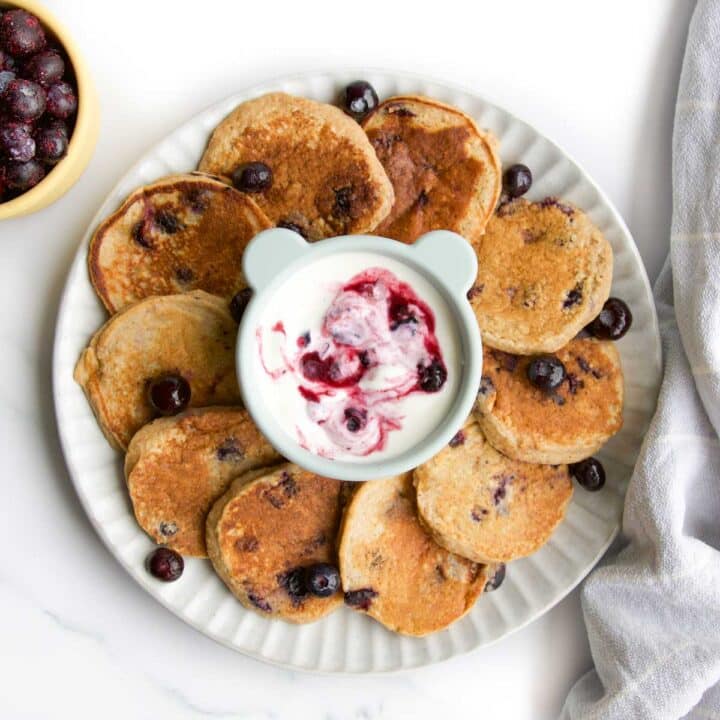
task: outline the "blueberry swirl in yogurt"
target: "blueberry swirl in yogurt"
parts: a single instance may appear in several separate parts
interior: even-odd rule
[[[262,365],[269,376],[276,380],[291,373],[298,392],[304,400],[307,420],[322,429],[326,443],[311,443],[303,432],[301,422],[295,424],[300,445],[313,452],[331,458],[340,453],[364,457],[385,447],[389,433],[402,429],[404,417],[400,401],[412,393],[436,393],[442,390],[449,375],[435,331],[435,317],[429,306],[419,298],[412,288],[387,269],[372,267],[356,275],[339,288],[326,311],[318,330],[304,332],[298,337],[288,338],[283,321],[277,321],[271,328],[272,336],[280,336],[280,362],[270,368],[263,352],[262,327],[256,333]]]

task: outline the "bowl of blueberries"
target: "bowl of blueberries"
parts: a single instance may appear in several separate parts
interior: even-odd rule
[[[89,162],[96,143],[99,126],[98,100],[86,67],[74,42],[62,25],[46,10],[34,0],[20,0],[10,3],[0,0],[0,220],[34,212],[55,201],[75,183]]]

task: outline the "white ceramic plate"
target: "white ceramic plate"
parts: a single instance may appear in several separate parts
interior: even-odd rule
[[[103,203],[81,243],[67,279],[56,331],[53,372],[57,421],[68,468],[86,512],[105,543],[134,579],[176,615],[212,638],[248,655],[277,664],[313,671],[365,673],[397,670],[430,664],[484,646],[527,624],[557,603],[589,572],[618,532],[625,489],[655,405],[660,380],[661,358],[657,320],[649,284],[636,246],[620,216],[594,182],[565,153],[529,125],[471,92],[411,75],[365,71],[302,75],[265,83],[217,103],[189,121],[156,145],[125,175]],[[629,303],[634,316],[633,328],[619,343],[626,380],[625,423],[622,431],[599,453],[609,475],[605,489],[593,494],[578,488],[565,519],[545,547],[531,557],[512,563],[501,589],[481,597],[471,612],[447,630],[422,639],[408,638],[391,633],[366,616],[345,608],[314,624],[299,626],[268,620],[243,608],[214,574],[208,561],[189,558],[181,580],[166,585],[149,576],[142,564],[153,545],[134,520],[124,484],[121,455],[111,449],[101,433],[81,390],[72,379],[73,367],[83,347],[107,317],[89,282],[85,261],[91,231],[134,189],[165,175],[195,169],[213,127],[241,101],[271,91],[282,91],[332,103],[342,86],[359,77],[370,80],[382,99],[394,94],[424,94],[459,107],[498,136],[503,164],[521,161],[531,168],[535,179],[529,197],[534,200],[551,194],[563,197],[586,211],[607,237],[614,250],[615,268],[612,292]]]

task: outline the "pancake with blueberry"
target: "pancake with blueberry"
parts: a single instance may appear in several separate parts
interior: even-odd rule
[[[405,96],[391,98],[383,103],[363,121],[363,126],[393,185],[396,200],[389,215],[376,229],[377,234],[410,243],[426,232],[437,229],[454,230],[470,240],[481,235],[498,199],[502,183],[500,162],[496,152],[496,140],[491,133],[480,130],[471,118],[459,110],[426,97]]]
[[[133,192],[116,212],[102,223],[91,240],[88,259],[90,278],[97,293],[111,314],[136,301],[154,295],[166,295],[200,289],[227,299],[246,286],[241,267],[242,253],[249,242],[258,232],[271,227],[271,223],[251,197],[214,178],[198,173],[169,176]]]
[[[600,312],[609,295],[612,277],[613,258],[610,244],[585,214],[576,208],[552,198],[533,203],[520,198],[501,205],[488,223],[485,234],[474,243],[478,261],[477,280],[468,295],[483,335],[483,342],[492,347],[509,352],[527,355],[556,351],[567,343]]]
[[[188,407],[240,404],[240,394],[235,371],[235,350],[237,326],[224,299],[197,290],[184,294],[153,297],[135,303],[110,318],[95,334],[77,362],[73,376],[83,389],[105,435],[113,447],[125,450],[136,431],[159,414],[174,414]]]
[[[177,416],[157,419],[140,429],[133,437],[129,445],[125,461],[125,476],[136,519],[144,531],[157,542],[165,545],[184,555],[206,557],[205,525],[208,512],[218,497],[224,493],[234,478],[251,470],[281,463],[283,459],[261,434],[245,410],[231,407],[214,407],[187,411]]]
[[[482,380],[475,407],[475,415],[487,439],[497,450],[514,459],[547,464],[574,463],[593,454],[622,427],[624,385],[619,353],[613,343],[588,337],[575,339],[553,354],[527,357],[513,355],[485,347]]]
[[[317,475],[291,464],[284,464],[271,469],[259,469],[238,477],[216,502],[209,513],[206,526],[208,555],[217,573],[244,606],[264,616],[299,623],[313,622],[334,610],[343,602],[336,556],[336,536],[340,520],[344,483]]]
[[[393,201],[392,187],[366,136],[355,121],[333,106],[281,93],[271,93],[243,103],[230,113],[214,131],[199,166],[200,170],[230,178],[238,189],[250,193],[273,223],[296,230],[311,241],[336,235],[364,233],[372,230],[387,216]]]
[[[438,545],[418,521],[412,475],[408,473],[397,477],[365,483],[355,492],[344,513],[339,544],[340,569],[346,604],[369,615],[389,629],[406,635],[421,636],[444,629],[469,611],[483,590],[487,577],[485,566],[455,555]]]
[[[572,496],[573,488],[566,465],[550,466],[518,462],[498,453],[487,441],[476,423],[469,423],[461,432],[454,442],[414,471],[418,511],[421,521],[438,543],[452,552],[482,563],[503,563],[533,553],[546,543],[555,528],[563,519],[566,507]]]

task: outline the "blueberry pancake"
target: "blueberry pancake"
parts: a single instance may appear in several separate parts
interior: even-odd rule
[[[355,609],[362,610],[391,630],[408,635],[421,636],[443,629],[467,613],[483,590],[487,578],[486,567],[450,553],[438,545],[419,523],[416,512],[416,502],[411,473],[365,483],[355,492],[344,513],[339,544],[340,569],[346,604]]]
[[[486,440],[476,423],[469,423],[449,446],[414,471],[419,517],[438,543],[449,550],[477,562],[490,563],[507,562],[533,553],[545,543],[564,516],[565,509],[572,496],[573,488],[566,465],[550,466],[518,462],[498,453]]]
[[[228,177],[235,175],[239,188],[254,192],[253,197],[273,223],[293,227],[312,241],[335,235],[367,232],[374,229],[389,211],[393,201],[392,187],[367,138],[357,123],[336,107],[281,93],[272,93],[243,103],[230,113],[214,131],[199,166],[199,170]],[[262,173],[243,174],[240,167],[246,163],[262,163]]]
[[[271,469],[259,469],[239,477],[216,502],[208,515],[206,528],[208,554],[217,573],[244,606],[268,617],[276,617],[296,624],[314,621],[335,610],[342,602],[341,589],[321,597],[310,590],[305,579],[310,568],[321,564],[336,565],[335,541],[340,520],[343,483],[319,476],[291,464],[284,464]]]
[[[562,364],[563,379],[555,389],[542,389],[531,382],[533,358],[513,355],[484,347],[483,376],[475,407],[475,415],[487,439],[496,449],[514,459],[547,464],[574,463],[593,454],[613,435],[620,430],[623,420],[623,378],[619,354],[613,342],[578,337],[553,354]]]
[[[567,343],[600,312],[610,292],[613,260],[610,244],[582,211],[552,198],[533,203],[520,198],[501,205],[488,223],[485,234],[473,243],[478,259],[477,281],[468,295],[487,345],[509,352],[527,355],[555,351]]]
[[[227,299],[246,286],[241,269],[242,254],[249,241],[260,231],[271,227],[269,220],[250,196],[239,192],[217,179],[197,173],[167,177],[133,192],[116,212],[102,223],[91,240],[88,261],[91,281],[106,308],[111,314],[147,296],[174,294],[198,288]]]
[[[284,460],[263,437],[245,410],[231,407],[215,407],[188,411],[177,416],[157,419],[140,429],[131,439],[125,461],[125,475],[130,496],[138,523],[156,542],[166,545],[184,555],[206,557],[205,524],[207,515],[212,505],[225,491],[234,478],[251,470],[280,463]]]
[[[494,136],[479,129],[472,119],[459,110],[426,97],[406,96],[391,98],[384,102],[363,122],[363,126],[393,185],[396,200],[389,215],[376,229],[377,234],[410,243],[427,231],[438,229],[454,230],[468,239],[475,239],[481,235],[498,199],[501,186],[501,170]]]
[[[230,313],[225,300],[198,290],[183,294],[153,297],[137,302],[110,318],[96,333],[76,364],[74,376],[83,389],[105,435],[114,447],[126,449],[134,433],[156,416],[149,400],[149,389],[154,379],[171,375],[185,380],[190,389],[189,407],[240,404],[240,395],[235,372],[235,349],[237,326]]]

